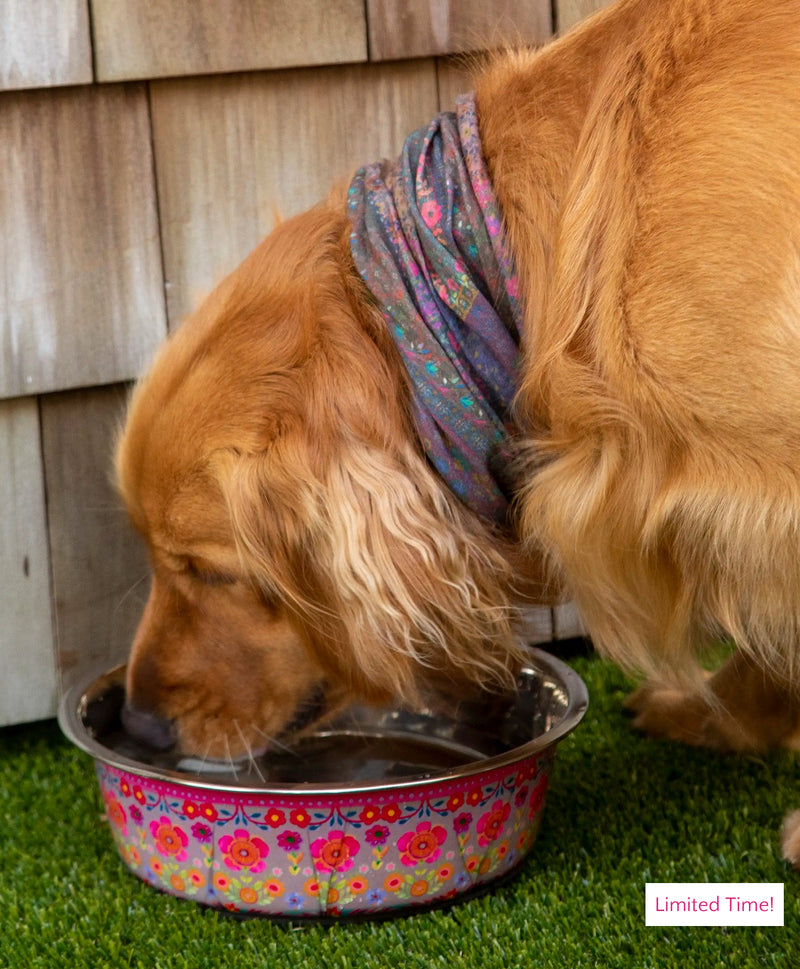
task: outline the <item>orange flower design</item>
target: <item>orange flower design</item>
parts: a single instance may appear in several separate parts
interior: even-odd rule
[[[401,855],[401,862],[405,865],[412,866],[425,862],[431,864],[437,860],[441,853],[441,846],[446,839],[446,831],[441,825],[433,826],[430,822],[426,821],[417,825],[415,831],[405,833],[398,841],[397,845]]]
[[[246,886],[240,890],[239,895],[240,899],[246,904],[254,904],[257,902],[258,898],[257,892],[252,887]]]
[[[254,873],[262,871],[266,868],[266,859],[269,853],[269,846],[261,839],[256,837],[250,838],[247,831],[243,829],[237,829],[233,836],[227,835],[219,840],[219,848],[223,855],[225,863],[228,867],[236,871],[246,869]]]
[[[117,799],[110,795],[105,799],[106,815],[110,823],[121,829],[125,827],[127,820],[127,816],[125,810]]]
[[[359,842],[351,836],[336,831],[328,838],[319,838],[310,845],[312,856],[318,868],[324,871],[346,871],[353,867],[355,859],[360,847]]]
[[[163,857],[170,857],[176,861],[185,861],[188,856],[186,849],[188,844],[188,839],[185,833],[179,828],[171,823],[169,817],[163,816],[157,821],[151,822],[150,829],[154,839],[156,849]]]
[[[403,878],[399,875],[389,875],[384,882],[384,889],[389,892],[396,892],[403,886]]]

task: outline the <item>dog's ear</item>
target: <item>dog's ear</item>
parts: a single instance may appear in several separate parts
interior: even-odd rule
[[[420,457],[411,450],[397,455],[360,441],[349,440],[322,457],[307,440],[301,445],[278,441],[267,453],[234,459],[225,484],[232,524],[245,566],[265,595],[277,597],[305,630],[309,647],[338,680],[366,698],[418,697],[418,686],[427,682],[510,686],[518,661],[510,602],[511,574],[507,561],[493,549],[487,535],[474,525]]]

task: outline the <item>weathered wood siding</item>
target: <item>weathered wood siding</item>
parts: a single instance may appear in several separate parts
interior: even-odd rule
[[[40,445],[38,405],[35,398],[0,401],[0,535],[0,705],[0,725],[45,717],[52,713],[56,695],[56,675],[53,660],[52,631],[53,614],[51,607],[48,543],[46,530],[44,480]]]
[[[0,0],[0,90],[7,90],[91,83],[93,79],[88,0]]]
[[[555,27],[558,33],[562,34],[596,11],[609,4],[612,0],[557,0],[555,11],[556,15]]]
[[[0,207],[3,241],[0,251],[0,303],[3,309],[3,329],[0,344],[0,397],[11,397],[131,379],[140,372],[165,333],[164,296],[146,86],[141,84],[79,87],[7,94],[0,97]]]
[[[431,118],[438,110],[435,63],[431,60],[380,65],[356,65],[154,82],[151,93],[153,126],[170,326],[175,326],[190,308],[273,227],[277,213],[287,218],[325,197],[334,183],[352,173],[360,162],[394,152],[406,134]],[[375,121],[364,126],[365,116]]]
[[[367,0],[370,53],[373,60],[385,60],[416,56],[428,56],[483,49],[520,40],[542,42],[551,35],[551,0],[492,0],[403,0]]]
[[[97,78],[101,82],[261,70],[295,66],[363,61],[367,57],[364,0],[222,0],[92,0]]]

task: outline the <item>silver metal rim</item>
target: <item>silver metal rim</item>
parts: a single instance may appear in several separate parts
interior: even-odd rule
[[[61,730],[73,744],[99,762],[131,774],[165,783],[245,797],[272,795],[286,797],[293,794],[309,796],[355,795],[363,791],[403,789],[429,786],[486,773],[507,767],[555,745],[577,726],[588,708],[588,693],[582,678],[561,660],[537,648],[528,647],[532,662],[526,669],[549,676],[565,690],[568,700],[566,711],[558,724],[539,737],[496,756],[471,762],[436,773],[399,780],[326,784],[304,783],[290,784],[272,783],[267,786],[250,787],[219,784],[206,777],[153,768],[110,750],[89,735],[81,719],[80,712],[86,692],[97,679],[124,667],[94,670],[65,691],[59,705],[58,720]]]

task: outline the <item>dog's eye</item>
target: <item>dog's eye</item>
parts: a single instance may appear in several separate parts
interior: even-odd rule
[[[207,586],[228,585],[234,584],[237,580],[236,577],[230,574],[211,569],[204,565],[202,565],[192,559],[187,559],[186,564],[186,570],[187,574],[197,581]]]

